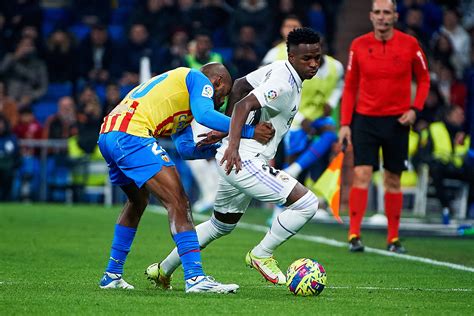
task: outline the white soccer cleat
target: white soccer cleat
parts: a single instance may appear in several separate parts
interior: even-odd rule
[[[106,272],[105,272],[98,286],[102,289],[125,289],[129,290],[134,289],[134,286],[133,286],[129,284],[124,280],[123,279],[121,274],[117,274]]]
[[[162,268],[160,267],[160,263],[154,263],[147,267],[145,271],[145,275],[147,276],[147,279],[151,281],[151,283],[157,287],[160,287],[165,290],[170,290],[172,289],[171,282],[172,276],[167,276],[164,272]]]
[[[236,293],[239,288],[239,286],[235,284],[223,284],[218,282],[213,278],[209,276],[198,276],[190,279],[186,280],[186,293]]]
[[[286,277],[283,273],[278,266],[278,263],[273,257],[265,258],[256,257],[249,251],[246,256],[245,260],[247,265],[252,268],[256,269],[265,279],[274,284],[282,285],[286,284]]]

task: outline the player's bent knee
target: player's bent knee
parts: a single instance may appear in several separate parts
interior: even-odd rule
[[[217,235],[216,237],[221,237],[230,234],[234,229],[237,226],[236,222],[235,224],[231,224],[225,223],[219,220],[213,215],[210,220],[213,227]]]
[[[308,190],[305,195],[301,197],[301,198],[291,205],[288,208],[298,212],[304,217],[308,220],[310,220],[315,214],[318,208],[319,203],[318,199],[313,192],[312,192]]]

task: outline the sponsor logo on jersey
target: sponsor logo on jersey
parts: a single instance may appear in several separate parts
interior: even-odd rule
[[[277,98],[278,96],[278,95],[277,91],[272,89],[272,90],[267,91],[265,94],[265,99],[268,103],[269,102]]]
[[[202,92],[202,96],[204,97],[211,98],[213,97],[213,92],[214,92],[212,87],[209,85],[205,85],[203,88]]]

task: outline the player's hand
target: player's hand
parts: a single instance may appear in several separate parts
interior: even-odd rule
[[[224,170],[225,170],[227,175],[229,175],[235,165],[235,171],[236,175],[242,168],[242,165],[240,156],[238,150],[238,148],[234,149],[229,146],[225,151],[223,157],[220,162],[221,167],[225,162],[226,162]]]
[[[253,138],[257,141],[262,144],[266,144],[267,143],[274,137],[275,131],[271,123],[265,122],[260,122],[255,126],[255,130]]]
[[[457,134],[456,132],[455,139],[455,144],[459,145],[463,145],[465,141],[466,135],[464,132],[458,132]]]
[[[227,136],[227,133],[225,133],[213,130],[207,133],[199,134],[198,137],[205,137],[196,144],[197,147],[199,147],[216,143],[220,141],[225,137]]]
[[[416,119],[416,112],[413,110],[411,109],[406,112],[402,114],[402,115],[398,120],[399,123],[405,126],[409,126],[414,124]]]
[[[351,145],[351,128],[348,126],[341,126],[338,137],[339,137],[338,144],[342,145],[344,141],[345,140],[346,140],[348,145]]]

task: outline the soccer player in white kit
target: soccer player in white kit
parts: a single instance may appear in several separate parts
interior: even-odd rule
[[[295,179],[283,171],[271,167],[268,162],[275,156],[278,145],[291,126],[292,121],[297,112],[301,96],[302,82],[316,75],[321,60],[321,49],[319,36],[311,28],[299,28],[292,31],[287,38],[288,60],[274,62],[251,73],[235,81],[229,100],[229,105],[233,110],[229,135],[217,151],[216,158],[220,163],[219,170],[220,177],[213,215],[209,220],[198,225],[196,229],[200,246],[204,248],[212,241],[230,233],[236,226],[238,221],[246,210],[252,198],[265,202],[284,205],[286,209],[275,219],[269,231],[257,246],[246,254],[246,263],[262,274],[264,278],[275,284],[285,284],[286,280],[285,274],[280,270],[273,255],[275,249],[299,231],[314,215],[318,208],[318,200],[315,195]],[[180,265],[180,258],[175,248],[164,261],[150,265],[145,274],[157,285],[169,290],[172,272]],[[246,121],[251,124],[256,124],[261,121],[271,122],[275,130],[275,137],[265,145],[240,137],[241,130]]]

